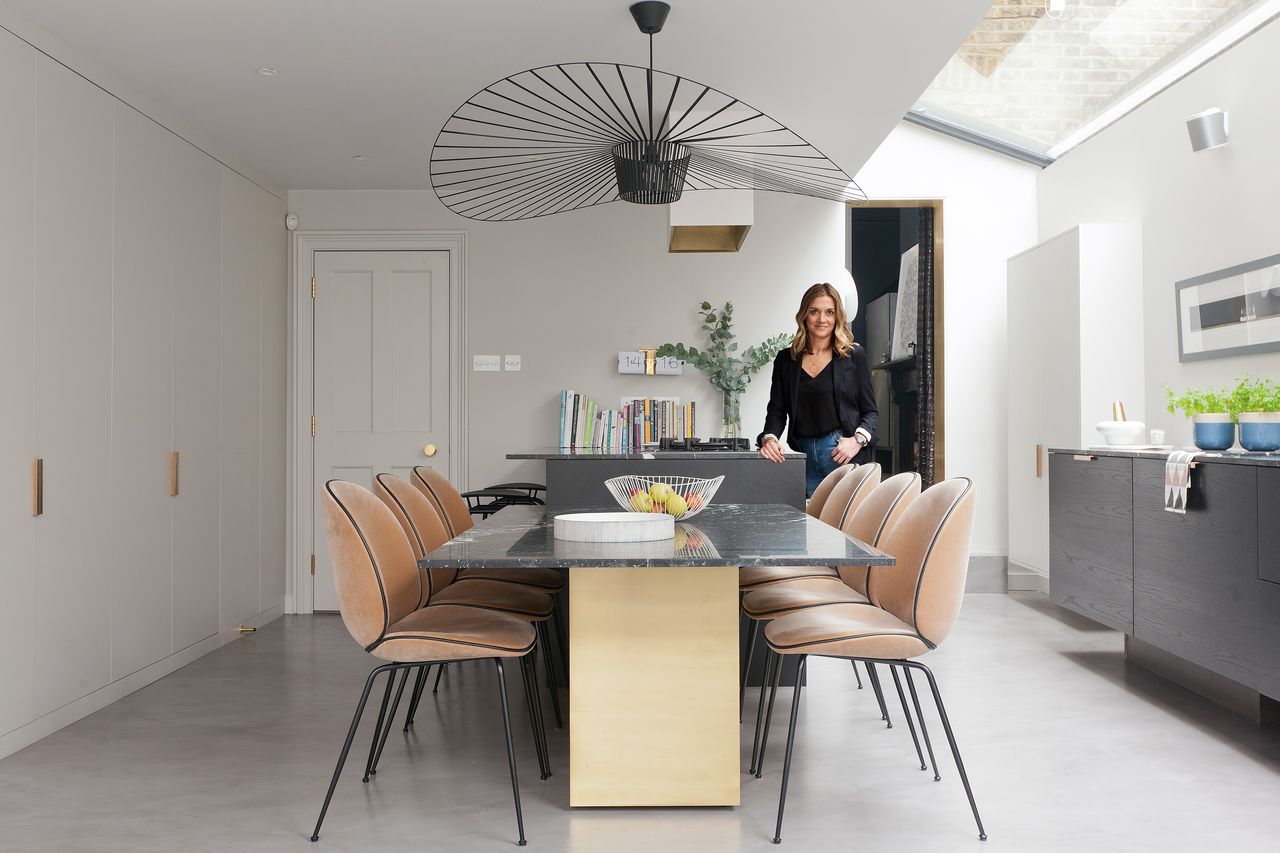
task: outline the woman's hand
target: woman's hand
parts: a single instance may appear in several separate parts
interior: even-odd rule
[[[863,448],[863,445],[858,442],[855,437],[842,437],[837,442],[836,446],[832,451],[832,459],[839,464],[844,464],[853,460]]]
[[[784,454],[777,440],[769,437],[760,448],[760,454],[763,458],[776,463],[783,463],[785,459]]]

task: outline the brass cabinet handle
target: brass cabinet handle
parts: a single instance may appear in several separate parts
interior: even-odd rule
[[[43,514],[43,458],[35,458],[32,462],[32,516],[40,516]]]
[[[169,467],[170,481],[170,496],[179,496],[179,481],[180,454],[176,451],[170,452],[170,463]]]
[[[428,457],[432,457],[436,455],[437,451],[437,446],[429,442],[423,449],[424,455]]]
[[[1098,458],[1094,455],[1088,454],[1074,454],[1072,458],[1078,461],[1083,461],[1087,462],[1096,460]]]
[[[1041,478],[1043,475],[1043,445],[1038,443],[1035,446],[1035,475],[1037,479]]]

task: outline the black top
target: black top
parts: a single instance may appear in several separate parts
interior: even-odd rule
[[[796,409],[794,421],[796,435],[803,437],[814,437],[827,435],[834,431],[841,430],[836,405],[833,381],[833,359],[819,373],[816,377],[812,377],[801,367]]]
[[[847,356],[834,355],[831,363],[833,391],[840,432],[845,437],[853,436],[860,426],[872,436],[871,443],[855,459],[860,463],[871,460],[870,446],[875,444],[878,414],[867,356],[861,345],[855,343]],[[792,359],[790,349],[780,350],[774,360],[771,390],[764,429],[757,439],[757,445],[766,433],[778,436],[786,443],[791,435],[783,436],[784,430],[794,427],[799,408],[798,399],[802,369],[799,360]]]

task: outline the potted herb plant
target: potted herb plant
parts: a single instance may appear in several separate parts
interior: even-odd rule
[[[1270,452],[1280,449],[1280,388],[1269,379],[1255,380],[1247,376],[1240,380],[1230,396],[1231,409],[1239,424],[1239,439],[1241,446],[1250,451]]]
[[[1183,395],[1176,395],[1166,384],[1167,410],[1171,414],[1179,410],[1193,421],[1194,444],[1202,450],[1226,450],[1235,443],[1235,422],[1230,403],[1230,395],[1224,391],[1208,389],[1204,390],[1187,388]]]
[[[687,362],[704,374],[710,383],[722,393],[724,437],[737,437],[741,428],[740,399],[752,376],[773,359],[777,351],[789,343],[792,336],[782,333],[740,352],[732,330],[733,305],[727,301],[722,311],[717,312],[706,300],[700,306],[703,322],[702,328],[708,335],[708,349],[702,350],[680,343],[667,343],[659,347],[656,354],[660,357],[676,357]]]

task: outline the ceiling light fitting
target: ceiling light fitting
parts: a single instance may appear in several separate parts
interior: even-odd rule
[[[456,213],[476,220],[515,220],[533,218],[621,200],[639,204],[671,204],[686,190],[738,189],[786,192],[843,202],[865,200],[865,194],[844,171],[794,132],[743,102],[714,88],[653,68],[653,36],[661,31],[671,7],[666,3],[648,1],[629,7],[635,24],[650,40],[649,67],[595,62],[560,63],[527,70],[498,81],[472,96],[445,122],[431,154],[431,181],[440,201]]]
[[[273,66],[266,66],[257,70],[257,74],[264,77],[275,77],[279,75],[279,69]]]
[[[364,161],[368,159],[368,156],[363,154],[354,154],[351,159],[358,161]]]

